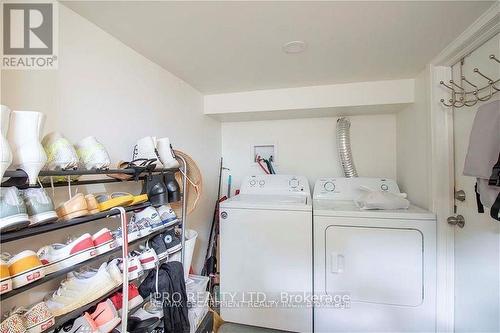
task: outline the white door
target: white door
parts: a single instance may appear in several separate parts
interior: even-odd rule
[[[454,123],[455,189],[465,191],[465,201],[455,200],[456,212],[465,218],[465,226],[461,228],[455,225],[455,332],[500,332],[500,222],[496,221],[489,216],[489,211],[485,209],[484,215],[478,213],[474,188],[475,178],[463,176],[463,167],[469,141],[469,137],[475,115],[479,107],[489,102],[480,102],[474,106],[454,109],[453,113]],[[487,80],[472,71],[477,67],[484,74],[494,80],[500,78],[500,64],[489,59],[489,55],[493,54],[500,59],[500,45],[499,34],[490,40],[464,59],[463,64],[456,64],[453,68],[453,78],[456,82],[460,82],[461,72],[470,81],[479,86],[487,85]],[[500,99],[500,92],[493,98]]]

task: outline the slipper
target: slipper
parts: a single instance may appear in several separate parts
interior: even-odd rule
[[[149,159],[141,158],[128,162],[120,161],[118,164],[118,169],[134,169],[134,174],[118,173],[111,174],[107,174],[107,176],[120,180],[129,180],[138,175],[144,172],[152,170],[157,166],[153,163],[157,160],[155,159]]]
[[[65,202],[56,209],[56,214],[57,212],[58,217],[66,221],[74,218],[84,216],[89,214],[89,212],[86,199],[82,193],[78,193],[69,200]]]
[[[146,202],[148,199],[148,198],[147,194],[133,195],[127,192],[115,192],[111,194],[111,198],[115,198],[132,195],[133,197],[133,201],[127,206],[130,206]]]
[[[98,205],[98,203],[94,195],[92,194],[88,194],[84,196],[87,203],[87,208],[90,214],[94,214],[99,212],[100,211]]]
[[[101,212],[105,211],[118,206],[127,206],[131,204],[134,200],[134,198],[131,194],[121,196],[117,196],[113,197],[113,196],[106,193],[102,193],[104,194],[99,194],[95,195],[95,197],[98,203],[98,207]]]

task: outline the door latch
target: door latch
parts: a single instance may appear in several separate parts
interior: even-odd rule
[[[462,190],[457,190],[459,191],[455,191],[455,199],[462,202],[466,200],[466,193]]]
[[[456,216],[451,216],[447,218],[447,223],[451,225],[456,225],[461,228],[463,228],[465,225],[465,219],[462,215],[458,215],[455,217]]]

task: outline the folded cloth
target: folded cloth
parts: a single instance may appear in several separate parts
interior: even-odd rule
[[[492,169],[498,160],[500,147],[500,100],[496,100],[481,106],[478,110],[475,117],[470,135],[469,145],[465,161],[463,175],[470,176],[483,179],[489,179],[492,173]]]
[[[374,190],[361,186],[361,189],[365,192],[353,202],[361,209],[365,210],[376,209],[387,210],[404,209],[408,209],[411,203],[405,198],[407,197],[406,193],[393,193],[385,191]]]

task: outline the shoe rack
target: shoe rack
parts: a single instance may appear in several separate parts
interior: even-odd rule
[[[42,236],[52,231],[67,228],[110,217],[120,215],[117,209],[107,211],[72,219],[68,221],[57,221],[52,223],[10,231],[0,234],[0,246],[9,242],[18,241],[29,237]],[[137,181],[146,181],[146,175],[150,173],[131,168],[129,169],[81,170],[41,171],[38,177],[67,177],[78,175],[92,175],[123,174],[132,175],[132,179],[122,180],[111,178],[95,179],[69,182],[71,186]],[[167,230],[180,226],[182,231],[181,240],[181,262],[184,263],[185,253],[185,227],[187,220],[187,204],[185,200],[187,192],[187,164],[184,158],[177,156],[181,164],[180,168],[170,169],[156,169],[151,173],[156,174],[181,172],[183,193],[181,193],[182,213],[175,224],[165,227],[146,236],[128,243],[128,247],[140,243],[145,243],[147,239],[151,238]],[[110,257],[122,257],[126,263],[128,258],[123,258],[122,247],[118,245],[115,249],[68,268],[55,272],[22,287],[14,289],[0,296],[0,303],[5,300],[52,280],[63,278],[66,274],[83,266],[89,266]],[[88,304],[71,312],[55,318],[55,325],[46,330],[48,333],[70,320],[78,317],[83,313],[119,290],[128,288],[128,284],[114,288],[108,293]],[[0,186],[15,186],[21,189],[29,187],[27,174],[21,170],[6,171],[3,178],[10,178]],[[152,203],[146,202],[133,206],[123,207],[127,213],[148,207]],[[68,182],[57,182],[52,184],[48,183],[40,183],[45,187],[55,187],[68,186]],[[127,314],[136,310],[149,300],[147,296],[141,305],[128,310]],[[171,253],[157,264],[160,265],[176,253]],[[140,284],[147,273],[135,281]],[[122,321],[126,321],[127,316],[123,316]],[[124,304],[129,302],[124,299]],[[125,265],[124,271],[128,270]]]

